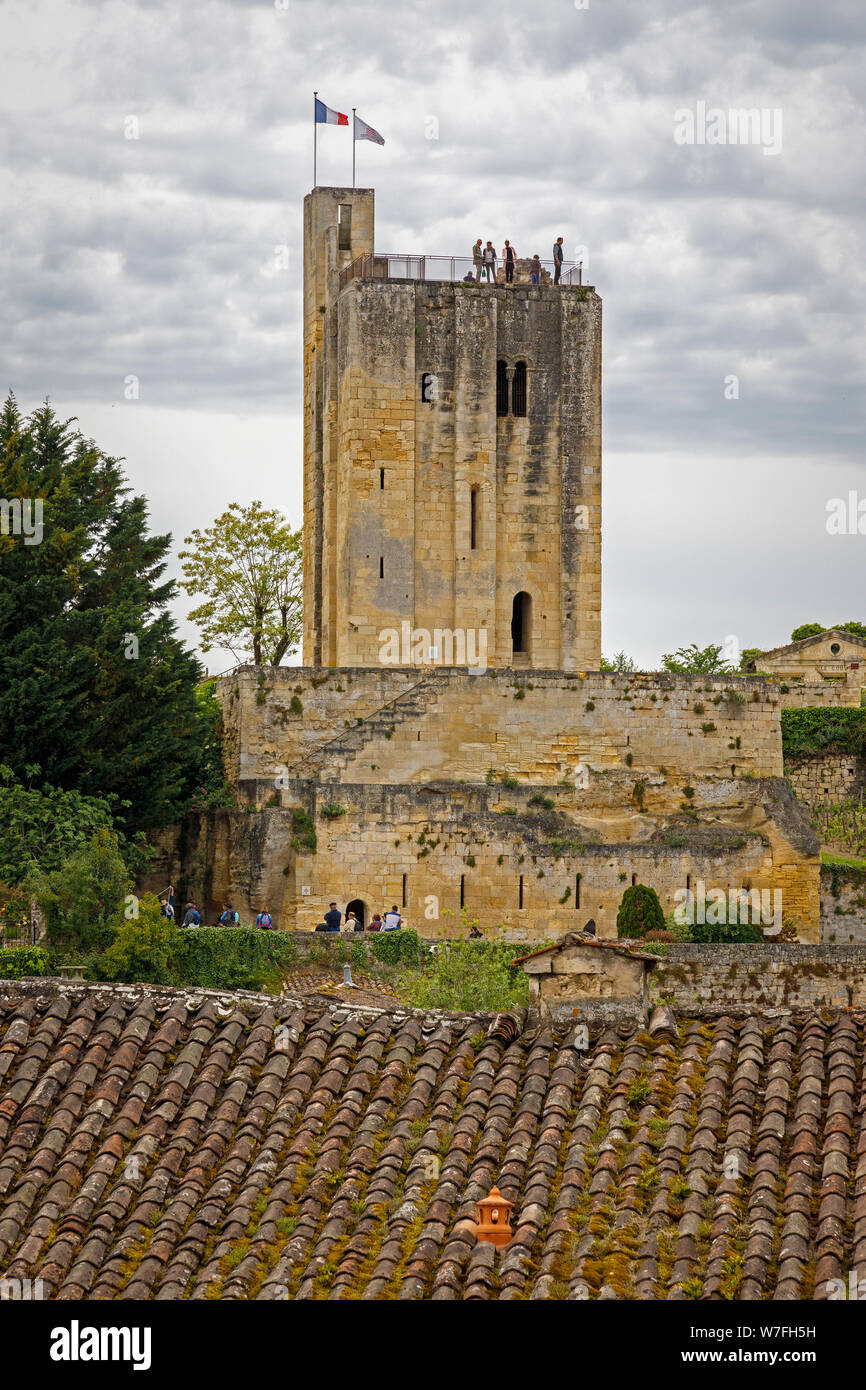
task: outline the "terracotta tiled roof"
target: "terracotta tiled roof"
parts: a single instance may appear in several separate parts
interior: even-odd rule
[[[836,637],[855,646],[866,647],[866,640],[858,635],[839,629],[829,629],[803,639],[761,652],[755,659],[756,663],[761,657],[774,657],[792,654],[803,651],[814,644],[826,641],[829,637]]]
[[[323,1299],[808,1298],[826,1296],[828,1279],[866,1274],[866,1088],[863,1015],[679,1020],[679,1037],[591,1030],[589,1052],[574,1050],[574,1032],[525,1031],[512,1042],[490,1039],[479,1016],[435,1016],[254,996],[7,983],[0,987],[0,1274],[44,1280],[46,1297],[62,1299]],[[456,1226],[495,1183],[515,1205],[513,1243],[499,1255]]]

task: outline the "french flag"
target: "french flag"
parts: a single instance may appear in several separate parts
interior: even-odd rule
[[[346,126],[349,124],[348,115],[339,112],[330,108],[317,98],[315,98],[315,122]]]

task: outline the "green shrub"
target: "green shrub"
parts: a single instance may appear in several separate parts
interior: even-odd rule
[[[42,976],[48,974],[48,958],[46,952],[41,948],[33,946],[22,946],[19,947],[0,948],[0,979],[19,979],[26,976]]]
[[[649,931],[665,931],[664,915],[656,890],[646,885],[638,884],[628,887],[625,891],[617,914],[617,934],[619,938],[644,938]]]
[[[723,923],[696,922],[689,927],[692,942],[701,944],[750,943],[761,942],[764,938],[759,926],[748,923],[733,922]]]
[[[98,963],[99,978],[129,983],[171,984],[177,982],[177,964],[181,932],[174,922],[163,915],[159,901],[153,894],[147,894],[138,902],[138,916],[128,919],[122,917],[115,923],[113,940]]]
[[[547,809],[554,809],[555,805],[555,801],[541,793],[537,792],[530,795],[528,804],[531,806],[538,806]]]
[[[397,931],[371,934],[370,944],[374,958],[379,962],[389,965],[403,964],[417,966],[420,958],[420,944],[417,931],[402,928]]]
[[[101,828],[69,856],[57,870],[43,875],[34,883],[33,894],[45,913],[48,939],[52,945],[59,944],[85,951],[106,947],[112,939],[114,919],[120,914],[125,900],[132,892],[131,878],[121,855],[118,836],[107,828]]]
[[[330,819],[335,819],[347,814],[347,807],[337,803],[331,803],[322,806],[320,809],[323,816]]]
[[[303,808],[294,808],[291,812],[292,823],[295,834],[292,839],[292,848],[297,852],[303,849],[315,853],[317,849],[317,836],[313,822],[309,814]]]
[[[845,755],[866,756],[866,709],[861,707],[839,708],[806,708],[781,710],[783,755],[786,760],[794,760],[828,751]]]
[[[421,971],[404,974],[400,980],[400,994],[415,1007],[465,1011],[484,1010],[502,1010],[526,1006],[528,999],[528,980],[522,968],[514,966],[515,947],[509,943],[453,940],[442,944],[434,952],[425,954]]]
[[[181,937],[178,964],[183,983],[209,988],[246,989],[278,988],[279,979],[297,963],[298,953],[296,943],[280,931],[265,931],[252,927],[216,928],[189,928],[180,932]]]

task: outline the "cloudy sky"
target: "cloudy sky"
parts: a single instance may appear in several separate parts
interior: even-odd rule
[[[548,257],[554,236],[589,250],[589,278],[604,299],[604,651],[627,650],[645,667],[677,645],[736,637],[743,646],[776,646],[802,621],[866,620],[863,534],[827,535],[827,501],[866,493],[863,440],[866,16],[860,0],[655,0],[400,0],[106,0],[6,0],[0,12],[0,102],[4,196],[0,381],[28,409],[47,396],[108,452],[125,456],[132,483],[150,499],[154,528],[173,532],[176,552],[192,526],[205,527],[231,501],[258,498],[301,521],[300,241],[302,197],[312,184],[311,93],[379,128],[387,145],[358,145],[358,183],[376,186],[378,249],[462,255],[478,234]],[[731,134],[711,113],[743,108],[764,112],[764,136],[752,143],[680,143],[687,113],[707,112],[711,138]],[[346,184],[351,174],[350,132],[320,126],[318,182]],[[195,642],[185,597],[177,604],[183,632]],[[129,377],[138,378],[138,400],[127,399]]]

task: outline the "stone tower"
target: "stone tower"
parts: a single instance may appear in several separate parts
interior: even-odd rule
[[[591,286],[532,284],[520,272],[513,286],[463,283],[468,262],[451,263],[432,257],[393,257],[374,254],[374,191],[318,187],[304,201],[304,664],[310,666],[442,665],[597,670],[600,663],[601,381],[601,301]]]

